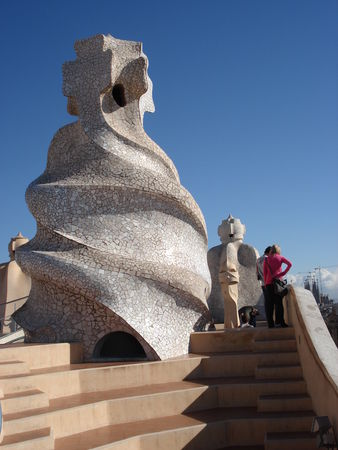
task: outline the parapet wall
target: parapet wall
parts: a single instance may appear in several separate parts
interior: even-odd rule
[[[289,319],[289,323],[294,326],[298,350],[303,371],[304,378],[307,384],[308,391],[312,398],[314,410],[318,416],[328,416],[334,429],[336,440],[338,436],[338,350],[332,338],[322,317],[317,304],[311,292],[301,288],[292,288],[287,298],[287,306]]]

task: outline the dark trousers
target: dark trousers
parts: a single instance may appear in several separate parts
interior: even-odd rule
[[[264,302],[266,317],[268,324],[268,328],[274,327],[273,313],[274,311],[274,300],[273,295],[274,297],[273,286],[271,285],[267,285],[263,287],[262,286],[264,298]]]
[[[283,298],[280,296],[275,294],[273,284],[265,285],[265,290],[263,290],[265,303],[265,308],[266,316],[268,324],[268,327],[274,327],[273,313],[275,309],[275,321],[276,325],[285,325],[284,318]]]

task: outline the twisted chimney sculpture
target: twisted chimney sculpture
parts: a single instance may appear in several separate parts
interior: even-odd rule
[[[32,289],[26,304],[15,313],[15,319],[24,329],[26,342],[62,342],[77,341],[83,343],[86,360],[92,357],[99,342],[110,333],[126,333],[137,340],[148,359],[163,359],[188,352],[189,335],[192,330],[201,330],[210,316],[205,302],[210,290],[210,278],[207,262],[207,236],[203,215],[191,195],[181,186],[177,172],[172,162],[159,146],[148,137],[143,128],[143,115],[145,111],[154,111],[151,81],[147,73],[147,59],[143,52],[141,43],[119,40],[109,35],[98,35],[75,43],[77,59],[63,65],[63,92],[68,98],[68,112],[79,117],[77,121],[65,126],[56,133],[50,145],[46,170],[40,177],[31,183],[26,192],[27,203],[37,222],[37,235],[17,252],[17,262],[32,279]]]

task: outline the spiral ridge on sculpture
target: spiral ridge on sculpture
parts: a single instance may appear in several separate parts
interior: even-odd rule
[[[98,35],[75,43],[77,59],[64,64],[63,71],[64,83],[63,90],[68,99],[68,112],[79,117],[77,121],[65,126],[56,133],[49,148],[46,171],[28,187],[26,194],[27,203],[37,222],[37,235],[18,252],[17,259],[22,269],[32,277],[32,289],[27,303],[15,313],[15,319],[25,330],[26,342],[57,342],[73,340],[83,342],[86,357],[90,358],[98,339],[110,332],[123,331],[132,334],[143,347],[148,359],[166,358],[187,352],[190,331],[202,329],[208,318],[206,299],[210,290],[210,277],[206,261],[207,237],[203,215],[189,192],[181,186],[175,166],[161,148],[148,137],[143,128],[143,115],[145,111],[153,111],[152,84],[147,72],[148,62],[140,43],[115,39],[111,36]]]

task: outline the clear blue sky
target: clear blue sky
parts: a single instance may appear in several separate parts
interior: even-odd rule
[[[73,46],[75,40],[99,33],[109,33],[118,38],[142,41],[150,62],[149,73],[154,83],[155,114],[147,114],[144,125],[148,133],[170,156],[178,169],[182,183],[193,195],[203,211],[208,229],[210,247],[218,244],[217,227],[229,213],[240,218],[247,228],[245,242],[253,245],[261,252],[270,243],[279,242],[284,255],[293,261],[293,273],[306,272],[318,266],[334,266],[338,264],[337,221],[338,67],[338,1],[315,0],[137,1],[28,1],[2,2],[0,18],[1,50],[1,122],[0,126],[1,146],[0,185],[1,192],[0,261],[7,261],[8,240],[19,231],[31,238],[35,232],[35,223],[26,206],[24,196],[26,186],[44,170],[50,140],[59,127],[75,119],[66,113],[66,100],[62,94],[61,63],[75,58]]]

